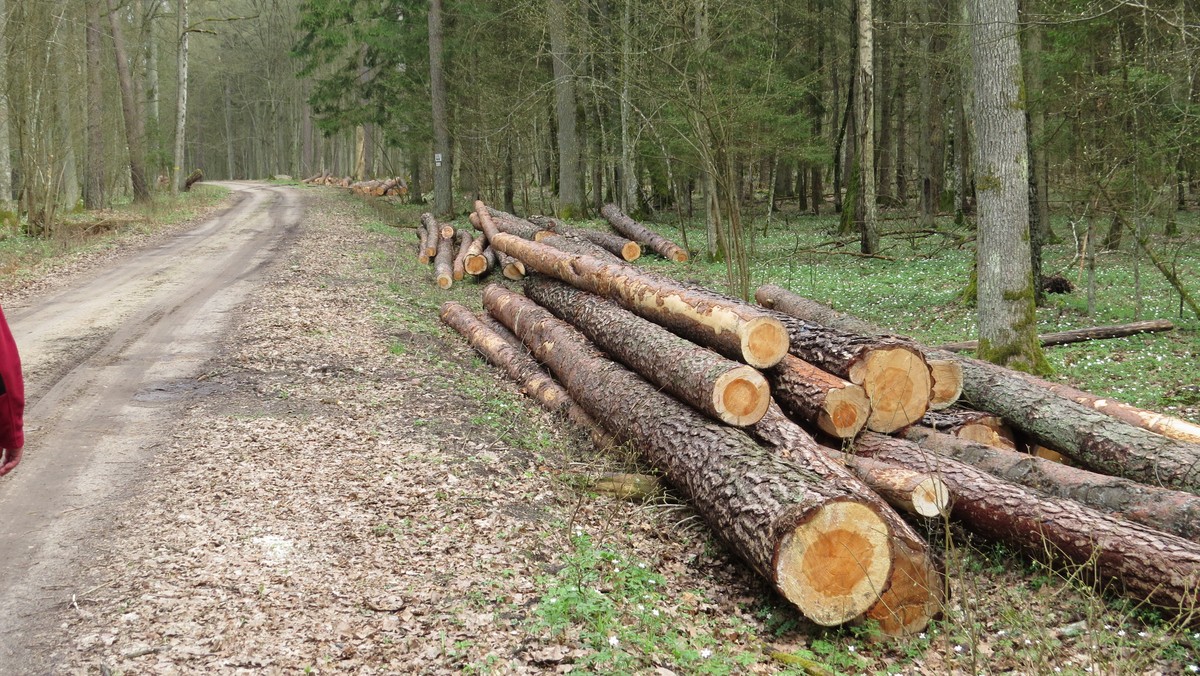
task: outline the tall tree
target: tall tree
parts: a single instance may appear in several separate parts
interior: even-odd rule
[[[449,215],[453,212],[452,179],[452,167],[450,152],[449,127],[446,98],[446,85],[443,64],[444,53],[442,23],[442,0],[431,0],[428,16],[428,36],[430,67],[430,83],[432,103],[432,119],[434,135],[434,158],[435,210],[440,215]]]
[[[176,12],[178,37],[177,68],[177,96],[174,153],[171,191],[177,195],[184,180],[184,175],[187,108],[189,37],[187,0],[177,0]]]
[[[1049,370],[1038,341],[1032,274],[1030,262],[1027,140],[1022,96],[1022,73],[1018,40],[1017,0],[968,0],[972,65],[971,73],[976,129],[974,154],[977,164],[978,222],[977,246],[979,357],[1018,369],[1041,373]]]
[[[7,10],[5,0],[0,0],[0,227],[17,223],[16,206],[12,198],[12,170],[10,154],[9,112],[10,106],[7,90],[8,75],[6,30],[7,26]]]
[[[879,236],[877,222],[874,127],[874,41],[872,0],[857,0],[857,63],[855,104],[856,108],[856,122],[859,183],[857,217],[859,221],[860,245],[863,254],[875,254],[879,248]]]
[[[103,128],[103,92],[101,6],[105,0],[88,0],[86,25],[87,97],[87,161],[84,200],[86,209],[103,209],[107,200],[107,185],[105,167],[106,152]]]
[[[565,0],[549,0],[548,29],[551,45],[555,98],[555,115],[559,160],[559,189],[557,213],[563,217],[571,217],[580,215],[582,199],[579,171],[580,155],[579,141],[576,128],[576,110],[575,79],[566,29],[572,24]]]
[[[140,103],[135,93],[133,79],[129,64],[121,23],[120,8],[116,0],[109,0],[108,6],[113,45],[116,61],[129,160],[130,176],[135,202],[148,202],[151,198],[145,172],[145,120],[142,114]]]

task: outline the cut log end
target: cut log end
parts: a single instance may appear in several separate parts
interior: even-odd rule
[[[921,516],[930,518],[944,515],[948,513],[950,502],[950,495],[948,487],[941,479],[935,476],[929,475],[916,486],[912,492],[911,497],[912,508],[915,513]]]
[[[729,371],[718,378],[713,389],[712,401],[714,410],[718,412],[720,419],[727,424],[739,427],[753,425],[762,419],[771,401],[769,385],[761,373],[747,366],[742,366]]]
[[[870,416],[871,405],[864,389],[856,385],[849,385],[840,389],[829,391],[826,395],[822,412],[817,420],[817,425],[823,431],[837,438],[848,439],[854,438],[866,424]]]
[[[621,247],[621,257],[627,262],[632,262],[641,257],[641,245],[633,241],[629,241]]]
[[[891,531],[877,512],[864,504],[843,501],[826,503],[809,519],[783,538],[776,556],[775,569],[778,588],[807,618],[819,625],[832,626],[844,623],[863,614],[879,600],[880,590],[885,588],[892,568]]]
[[[914,550],[907,543],[899,542],[897,548],[890,584],[877,603],[868,611],[866,617],[877,622],[880,630],[886,635],[900,637],[915,635],[925,630],[931,621],[941,613],[945,597],[944,591],[945,587],[940,571],[930,563],[928,556]]]
[[[761,369],[769,368],[776,365],[787,355],[790,344],[789,333],[780,321],[772,317],[762,316],[749,320],[739,330],[741,341],[741,351],[747,364],[753,367]]]
[[[930,410],[941,410],[947,408],[959,400],[962,392],[963,382],[962,364],[958,361],[937,359],[930,359],[928,363],[931,375],[932,385],[929,406]]]
[[[866,426],[876,432],[889,433],[914,423],[923,417],[928,407],[931,389],[930,369],[920,354],[906,347],[889,347],[871,351],[866,357],[850,367],[850,381],[864,386],[871,403],[871,413]]]
[[[439,274],[436,281],[438,286],[442,289],[450,289],[453,283],[453,278],[452,274]]]
[[[671,254],[671,259],[677,262],[686,262],[690,259],[688,254],[685,250],[679,249],[675,249]]]

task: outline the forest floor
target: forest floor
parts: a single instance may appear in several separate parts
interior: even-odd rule
[[[644,471],[631,456],[599,454],[566,424],[540,411],[436,318],[445,299],[479,308],[480,285],[465,282],[442,292],[415,258],[409,211],[395,224],[339,190],[303,189],[305,212],[293,237],[261,270],[261,280],[231,312],[230,332],[218,342],[126,496],[96,510],[68,585],[41,590],[39,632],[27,637],[25,657],[0,654],[0,673],[530,673],[578,671],[612,673],[806,673],[795,657],[844,673],[1176,673],[1197,670],[1200,636],[1148,611],[1080,589],[1070,571],[1051,571],[939,522],[922,525],[946,555],[953,596],[946,617],[919,636],[903,642],[873,641],[868,627],[819,628],[806,623],[720,545],[696,515],[669,492],[637,504],[587,491],[591,480],[607,472]],[[690,267],[684,274],[703,278],[708,271]]]

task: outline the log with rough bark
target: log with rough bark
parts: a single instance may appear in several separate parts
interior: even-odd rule
[[[920,351],[913,345],[895,338],[852,334],[798,319],[782,313],[775,313],[775,317],[787,328],[790,338],[790,352],[801,359],[864,388],[871,403],[871,413],[865,426],[878,432],[891,432],[918,421],[927,411],[932,387],[929,367]]]
[[[311,184],[315,182],[323,176],[319,173],[302,180],[302,183],[307,184]]]
[[[480,236],[473,239],[472,243],[468,247],[468,252],[464,262],[465,272],[477,277],[486,275],[488,271],[494,268],[496,264],[495,252],[489,245],[486,237]]]
[[[467,308],[456,302],[450,301],[443,304],[440,311],[441,319],[459,333],[489,362],[505,371],[508,376],[519,385],[524,393],[548,411],[561,415],[584,430],[593,433],[593,440],[599,448],[609,448],[616,446],[611,439],[582,408],[577,405],[567,392],[544,371],[522,346],[513,346],[514,337],[502,335],[496,328],[472,314]]]
[[[600,354],[578,331],[524,297],[492,284],[484,290],[484,302],[490,312],[513,330],[560,381],[582,407],[611,431],[634,442],[646,460],[691,503],[728,547],[765,578],[806,617],[819,625],[832,626],[857,618],[877,602],[892,569],[891,531],[873,503],[848,495],[797,462],[785,462],[736,429],[709,420]]]
[[[427,228],[422,223],[422,226],[418,228],[418,261],[422,264],[428,264],[430,261],[427,251],[428,251],[428,239],[429,233]]]
[[[626,262],[633,262],[641,256],[641,246],[636,242],[610,232],[604,232],[582,228],[571,228],[563,225],[553,218],[546,216],[529,216],[529,221],[547,230],[552,230],[562,235],[586,239],[597,245]]]
[[[774,397],[788,414],[813,424],[829,435],[840,438],[853,438],[862,430],[870,416],[870,402],[863,388],[824,371],[792,355],[787,355],[780,363],[767,371]]]
[[[188,192],[195,183],[203,180],[203,172],[199,169],[194,169],[185,179],[183,189],[184,192]]]
[[[919,471],[934,472],[947,483],[954,497],[951,515],[984,537],[1017,546],[1029,555],[1067,566],[1084,578],[1096,577],[1098,582],[1116,592],[1180,614],[1195,623],[1194,611],[1200,601],[1200,546],[1182,538],[1103,513],[1070,500],[1042,495],[1036,491],[1007,482],[966,464],[930,452],[909,441],[866,432],[857,439],[854,452]]]
[[[608,300],[545,277],[534,277],[525,282],[527,296],[576,328],[607,354],[647,380],[713,418],[738,427],[755,424],[765,412],[771,396],[767,380],[756,370],[743,364],[729,360],[708,349],[701,347],[625,310]]]
[[[1131,336],[1143,333],[1171,331],[1176,327],[1169,320],[1148,320],[1117,325],[1100,326],[1043,334],[1038,337],[1042,347],[1104,339],[1108,339]],[[940,349],[956,352],[978,349],[978,340],[973,340],[940,345]]]
[[[458,244],[457,251],[452,264],[452,276],[454,281],[461,281],[465,275],[465,262],[473,237],[469,231],[465,230],[458,231]]]
[[[931,359],[927,357],[932,382],[929,406],[930,410],[941,410],[949,407],[958,401],[961,396],[963,380],[961,365],[957,361],[940,359]]]
[[[519,260],[502,252],[496,251],[497,263],[498,264],[504,277],[511,280],[518,281],[524,279],[526,272],[525,265]]]
[[[1200,494],[1200,445],[1168,438],[1132,425],[1061,396],[1041,385],[1034,379],[1006,368],[974,359],[958,357],[964,368],[964,399],[977,409],[994,413],[1039,443],[1065,454],[1088,468],[1148,484],[1172,487]]]
[[[615,204],[606,204],[601,208],[601,213],[614,229],[626,238],[646,245],[668,260],[679,262],[686,262],[689,257],[688,252],[671,241],[652,231],[625,214]]]
[[[961,439],[1012,451],[1017,450],[1011,429],[999,417],[988,413],[955,407],[939,411],[929,411],[922,419],[920,424],[925,427]]]
[[[772,405],[761,422],[749,428],[750,434],[775,447],[785,458],[797,458],[834,486],[873,501],[895,536],[895,562],[888,587],[867,614],[868,618],[878,621],[881,630],[891,635],[910,635],[923,631],[931,620],[941,613],[946,591],[942,568],[922,537],[882,499],[884,495],[906,494],[909,508],[914,500],[937,515],[949,500],[940,481],[927,475],[914,482],[915,473],[892,467],[890,471],[881,470],[882,463],[867,461],[821,447],[801,428],[786,418],[778,406]],[[897,479],[902,481],[900,487],[890,482]],[[941,505],[925,504],[940,499]],[[881,490],[879,481],[887,483]]]
[[[758,308],[736,307],[701,296],[682,284],[643,273],[633,266],[606,263],[592,257],[569,254],[547,245],[528,241],[493,229],[492,233],[485,230],[495,247],[520,260],[530,269],[564,281],[576,287],[616,301],[634,312],[692,340],[757,368],[767,368],[779,362],[788,351],[788,333],[779,321]]]
[[[624,260],[611,253],[606,249],[597,245],[586,239],[563,234],[547,234],[536,239],[536,241],[552,246],[566,252],[581,255],[588,255],[605,262],[612,263],[624,264]]]
[[[439,240],[434,265],[436,283],[442,289],[449,289],[453,283],[454,246],[451,237],[441,236]]]
[[[440,227],[432,213],[426,212],[420,216],[420,225],[427,231],[426,242],[425,257],[431,261],[436,255],[437,251],[437,246],[441,236]]]
[[[1018,375],[1035,385],[1042,387],[1062,397],[1105,414],[1129,424],[1158,434],[1170,438],[1194,444],[1200,444],[1200,426],[1182,419],[1142,409],[1105,397],[1100,397],[1063,384],[1044,380],[1018,372]]]
[[[924,428],[913,427],[904,431],[905,438],[927,449],[970,465],[1002,479],[1038,490],[1045,494],[1068,499],[1194,541],[1200,540],[1200,497],[1190,493],[1162,488],[1069,466],[1050,460],[965,440]]]
[[[488,232],[483,228],[482,215],[486,214],[491,224],[495,226],[498,231],[508,233],[524,239],[535,240],[552,233],[547,229],[542,228],[526,220],[505,212],[493,209],[477,201],[475,210],[469,220],[475,228],[483,232]]]

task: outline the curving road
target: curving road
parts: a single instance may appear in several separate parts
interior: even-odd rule
[[[181,403],[197,386],[202,367],[220,343],[235,310],[262,279],[262,269],[284,250],[299,226],[303,212],[301,195],[297,189],[248,183],[222,183],[233,190],[232,205],[209,220],[160,244],[133,253],[114,265],[79,278],[68,288],[4,308],[23,359],[27,394],[25,459],[17,469],[0,481],[0,673],[38,673],[50,665],[34,665],[23,659],[56,610],[71,602],[73,565],[86,565],[91,532],[102,538],[106,509],[131,494],[145,466],[168,435]]]

